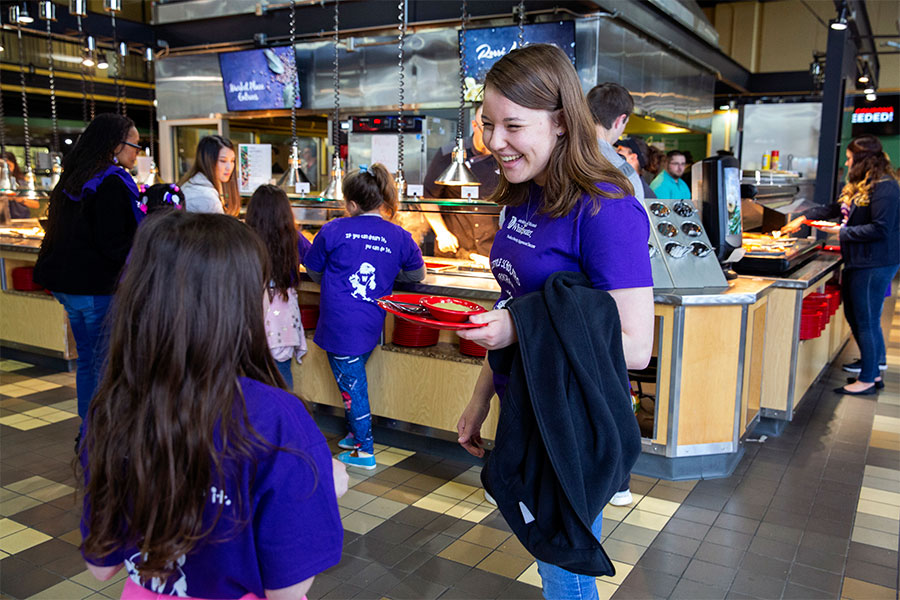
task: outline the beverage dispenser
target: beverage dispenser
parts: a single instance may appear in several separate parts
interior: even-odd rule
[[[733,254],[736,250],[740,250],[742,245],[742,228],[740,182],[741,172],[738,160],[730,156],[707,157],[692,167],[692,194],[695,204],[700,210],[702,223],[720,263],[732,262],[741,257]],[[731,273],[726,270],[726,278]]]

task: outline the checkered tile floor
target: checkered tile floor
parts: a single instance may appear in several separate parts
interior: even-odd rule
[[[830,389],[844,382],[845,373],[834,367],[810,390],[786,431],[761,443],[748,443],[746,456],[731,477],[717,480],[672,482],[633,476],[634,505],[604,510],[603,544],[618,569],[615,577],[596,580],[600,598],[846,598],[856,600],[897,597],[900,494],[900,310],[891,303],[884,310],[889,342],[886,388],[876,397],[837,396]],[[351,490],[339,501],[345,532],[343,562],[316,578],[308,599],[540,598],[540,579],[533,559],[511,533],[500,514],[483,499],[478,465],[376,444],[378,467],[372,471],[351,469]],[[53,372],[5,359],[0,362],[0,598],[118,598],[125,581],[121,574],[109,582],[96,582],[85,569],[78,552],[78,510],[70,461],[77,427],[73,374]],[[852,343],[835,364],[856,357]],[[336,454],[339,436],[327,434]]]

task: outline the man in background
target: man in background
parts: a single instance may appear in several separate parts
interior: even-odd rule
[[[625,159],[618,154],[612,144],[616,142],[623,133],[634,107],[633,99],[627,89],[617,83],[607,82],[598,85],[591,89],[587,95],[587,99],[594,119],[599,147],[603,156],[624,174],[631,182],[635,197],[643,203],[644,196],[643,187],[638,173]]]
[[[643,179],[642,173],[647,164],[648,146],[641,138],[629,137],[615,142],[614,146],[618,152],[638,174],[645,198],[655,198],[657,197],[644,178]]]
[[[678,150],[673,150],[667,153],[667,163],[665,168],[650,184],[650,186],[656,194],[657,198],[687,200],[691,200],[691,192],[689,186],[682,180],[687,162],[685,154]]]

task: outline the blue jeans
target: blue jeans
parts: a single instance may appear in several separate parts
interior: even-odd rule
[[[291,364],[293,359],[289,359],[285,361],[276,361],[276,366],[278,370],[281,374],[287,385],[287,389],[293,393],[293,381],[291,369]]]
[[[542,579],[543,595],[548,600],[596,600],[598,596],[595,577],[573,573],[554,565],[537,560],[537,564],[539,573]],[[602,526],[602,512],[596,519],[592,526],[592,533],[600,541]]]
[[[881,325],[881,315],[886,289],[898,268],[897,264],[892,266],[856,269],[851,268],[843,270],[842,281],[842,297],[844,304],[844,311],[854,337],[859,347],[861,358],[861,371],[857,379],[861,382],[873,382],[880,374],[878,364],[886,361],[886,350]]]
[[[367,386],[367,380],[365,366],[372,352],[359,356],[340,356],[327,351],[327,356],[344,404],[348,431],[356,439],[356,446],[359,451],[374,453],[374,443],[371,422],[371,416]]]
[[[76,390],[78,415],[84,420],[101,376],[101,371],[108,349],[109,331],[105,323],[105,318],[108,312],[112,298],[110,295],[78,295],[53,292],[54,297],[62,304],[67,313],[75,341],[77,352]]]

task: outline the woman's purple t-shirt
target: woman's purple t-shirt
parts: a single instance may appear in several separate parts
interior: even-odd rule
[[[424,266],[421,252],[409,233],[400,227],[375,215],[359,215],[352,217],[339,218],[325,224],[318,233],[304,261],[305,267],[322,274],[319,318],[314,338],[315,343],[326,351],[341,355],[358,356],[370,351],[378,344],[386,313],[376,304],[376,299],[391,293],[394,281],[401,271],[414,271]]]
[[[213,532],[214,543],[204,543],[177,561],[174,575],[164,582],[150,581],[141,584],[135,566],[141,555],[136,547],[127,547],[101,559],[85,557],[92,565],[109,566],[124,563],[133,581],[156,593],[203,598],[239,598],[251,592],[262,599],[265,589],[280,589],[303,581],[337,564],[341,557],[343,534],[333,483],[331,453],[324,438],[300,400],[284,391],[247,378],[239,378],[250,423],[256,431],[273,446],[292,449],[298,452],[270,449],[260,450],[255,464],[226,465],[226,471],[236,474],[225,482],[222,490],[213,485],[207,495],[207,510],[204,516],[204,528],[208,527],[220,507],[223,513]],[[235,527],[234,499],[240,487],[243,500],[243,526]],[[89,523],[83,518],[81,525],[82,536],[87,536]],[[90,498],[84,497],[84,514],[90,512]]]
[[[567,216],[553,218],[539,212],[543,197],[543,189],[532,183],[527,204],[508,206],[502,210],[500,226],[491,250],[491,270],[501,289],[498,307],[512,299],[541,289],[548,277],[558,271],[584,272],[595,289],[611,290],[654,286],[648,249],[649,220],[643,207],[635,197],[599,198],[600,210],[592,214],[594,202],[585,195]],[[506,377],[494,376],[495,389],[502,399]],[[610,184],[597,184],[604,191],[618,190]]]

